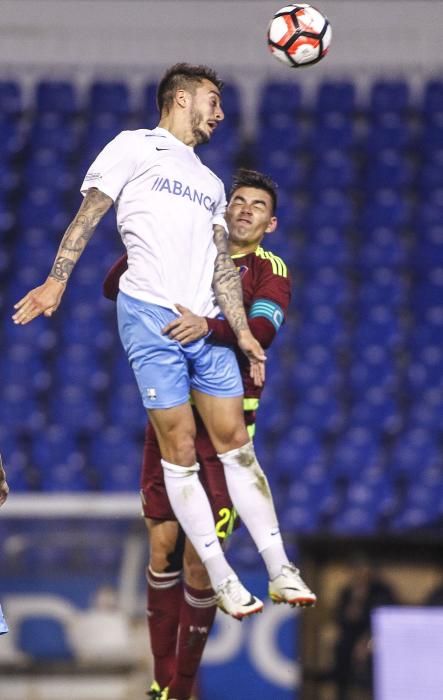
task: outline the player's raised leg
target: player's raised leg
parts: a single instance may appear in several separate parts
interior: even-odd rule
[[[294,605],[306,606],[315,604],[316,597],[303,581],[297,568],[289,561],[285,551],[272,496],[267,479],[256,457],[253,445],[245,428],[242,399],[238,398],[215,397],[198,391],[193,391],[193,396],[198,410],[205,424],[213,444],[223,465],[230,496],[240,517],[248,529],[266,566],[270,580],[269,587],[270,597],[276,602],[284,602]]]
[[[194,442],[195,438],[195,423],[189,402],[167,409],[151,409],[148,415],[154,428],[162,456],[162,464],[167,494],[175,514],[187,536],[207,569],[211,584],[217,595],[219,605],[226,612],[239,619],[262,609],[263,603],[244,588],[233,570],[226,561],[215,531],[215,524],[208,498],[198,477],[199,466],[196,461]]]

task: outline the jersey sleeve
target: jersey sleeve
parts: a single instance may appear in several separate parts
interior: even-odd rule
[[[206,321],[213,340],[220,344],[237,347],[238,343],[237,338],[227,320],[218,318],[207,318]],[[264,349],[267,349],[271,344],[276,334],[274,326],[266,319],[257,317],[252,319],[248,317],[248,325],[253,335],[259,342]]]
[[[260,260],[260,266],[256,274],[256,283],[248,314],[248,324],[252,333],[260,343],[265,350],[270,346],[276,334],[286,317],[292,290],[292,281],[286,266],[280,258],[272,256],[272,259]],[[224,319],[207,319],[208,327],[214,340],[224,344],[237,346],[237,339],[228,322]]]
[[[269,259],[261,261],[262,263],[260,272],[254,292],[254,297],[251,303],[248,314],[250,319],[259,318],[263,318],[269,321],[274,327],[276,332],[285,321],[292,293],[292,282],[289,271],[283,261],[279,258],[272,255]]]
[[[219,200],[215,203],[214,212],[212,223],[214,227],[214,225],[219,225],[223,227],[228,234],[228,229],[227,224],[225,219],[225,215],[227,204],[224,186],[220,180]]]
[[[123,131],[105,146],[91,165],[86,174],[80,190],[83,195],[92,187],[96,188],[111,198],[115,202],[125,185],[130,181],[134,174],[137,166],[137,153],[136,138],[132,131]]]

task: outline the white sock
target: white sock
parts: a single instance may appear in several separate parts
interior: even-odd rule
[[[190,467],[185,467],[169,463],[162,459],[161,463],[163,468],[166,489],[173,510],[182,528],[194,547],[207,570],[214,590],[223,579],[234,573],[225,558],[216,533],[213,515],[207,496],[197,474],[199,467],[197,463]]]
[[[223,465],[229,492],[233,503],[238,513],[248,530],[264,560],[270,579],[274,578],[279,574],[282,565],[289,563],[283,544],[271,493],[267,479],[257,460],[252,441],[241,447],[218,456]]]

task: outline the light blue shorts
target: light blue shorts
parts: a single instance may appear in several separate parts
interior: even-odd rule
[[[185,346],[163,334],[160,331],[178,315],[170,309],[148,303],[119,292],[117,300],[117,313],[119,333],[123,345],[136,378],[144,406],[149,409],[174,407],[188,401],[191,388],[216,397],[235,397],[243,395],[243,387],[235,353],[231,348],[212,344],[204,337]]]

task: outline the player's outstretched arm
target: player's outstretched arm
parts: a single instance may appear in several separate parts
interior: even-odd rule
[[[251,368],[256,365],[255,370],[259,369],[260,373],[264,375],[264,364],[266,357],[260,344],[254,337],[249,328],[246,313],[244,308],[241,281],[238,271],[229,253],[225,229],[221,226],[214,225],[214,240],[217,250],[217,254],[214,267],[213,287],[219,306],[238,339],[238,345],[251,362]]]
[[[66,231],[60,245],[49,276],[43,284],[33,289],[14,305],[16,312],[12,317],[14,323],[24,325],[40,315],[51,316],[58,307],[70,276],[74,267],[91,237],[100,220],[113,204],[113,200],[96,188],[90,188],[87,192],[81,205],[76,215]]]
[[[9,488],[6,479],[6,474],[3,465],[2,458],[0,454],[0,507],[4,504],[8,496],[9,492]]]

